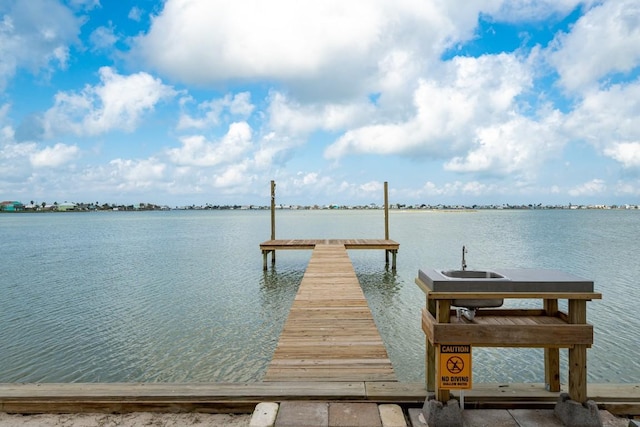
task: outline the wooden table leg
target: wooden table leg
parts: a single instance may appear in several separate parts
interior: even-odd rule
[[[435,346],[430,342],[428,336],[426,339],[426,352],[425,356],[426,378],[426,388],[428,392],[435,392],[435,371],[436,351]]]
[[[436,342],[435,357],[436,361],[435,366],[435,389],[436,399],[445,404],[450,398],[450,390],[440,389],[438,380],[440,375],[441,375],[439,363],[440,357],[440,346]],[[438,300],[436,306],[436,321],[439,323],[449,323],[450,317],[450,300]]]
[[[571,399],[577,402],[582,403],[586,402],[587,398],[587,359],[586,355],[587,349],[587,345],[574,345],[573,348],[569,348],[568,354],[569,364],[569,394]],[[569,323],[574,324],[586,324],[586,300],[569,300]]]
[[[544,348],[545,372],[545,378],[546,390],[554,392],[559,392],[561,387],[560,382],[560,363],[559,348]],[[547,316],[555,316],[558,311],[558,299],[544,299],[544,309]]]
[[[429,340],[428,336],[426,336],[425,372],[426,380],[426,387],[428,392],[435,392],[435,361],[436,363],[435,347]],[[427,311],[429,311],[435,318],[436,314],[436,304],[435,300],[429,298],[427,293],[426,305]]]

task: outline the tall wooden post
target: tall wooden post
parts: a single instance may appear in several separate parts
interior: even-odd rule
[[[384,181],[384,199],[385,221],[385,240],[389,240],[389,221],[388,217],[389,213],[388,198],[388,182]]]
[[[389,185],[386,180],[384,183],[384,239],[389,241]],[[384,260],[387,267],[389,266],[389,252],[392,252],[393,258],[393,264],[392,269],[395,270],[396,268],[396,255],[395,251],[390,251],[389,249],[385,249],[384,254]]]
[[[272,180],[271,183],[271,240],[275,240],[275,188],[276,186],[275,181]]]
[[[274,180],[271,180],[271,240],[275,240],[276,233],[275,232],[275,191],[276,185]],[[271,255],[272,255],[271,261],[272,265],[275,265],[276,259],[276,252],[274,248]]]

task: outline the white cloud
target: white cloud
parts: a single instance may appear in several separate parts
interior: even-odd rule
[[[132,54],[163,74],[187,83],[208,84],[228,80],[234,81],[263,79],[285,81],[296,96],[308,99],[336,99],[373,92],[409,81],[408,75],[412,76],[438,58],[442,51],[456,41],[472,38],[479,10],[495,11],[497,2],[493,0],[472,3],[411,0],[348,1],[332,0],[301,2],[294,0],[276,0],[266,3],[259,0],[243,0],[231,2],[220,0],[168,0],[159,15],[154,17],[151,30],[134,40]]]
[[[44,149],[31,153],[29,157],[31,164],[34,168],[49,167],[59,167],[77,158],[80,148],[74,145],[72,146],[59,143],[51,147],[45,147]]]
[[[619,143],[605,149],[604,153],[622,164],[626,168],[640,168],[640,142],[631,142],[627,143]]]
[[[294,150],[302,145],[305,141],[298,139],[294,139],[287,136],[279,136],[274,132],[270,132],[261,139],[257,148],[253,155],[253,162],[255,167],[261,170],[266,170],[273,165],[282,166],[289,160]]]
[[[0,183],[9,181],[14,182],[24,182],[28,177],[31,171],[30,164],[28,160],[30,155],[36,151],[37,147],[35,143],[21,143],[17,144],[13,142],[11,133],[7,131],[6,139],[0,142],[0,167],[3,172],[0,178]],[[8,186],[3,185],[3,191],[8,192]]]
[[[416,193],[414,197],[419,199],[423,199],[429,197],[447,197],[445,198],[457,197],[464,195],[474,196],[475,197],[494,193],[499,190],[496,186],[487,184],[477,181],[471,181],[467,182],[457,181],[441,184],[443,185],[438,185],[428,180]]]
[[[155,182],[162,179],[166,166],[155,158],[141,160],[119,159],[112,160],[109,164],[112,169],[111,174],[117,176],[120,180],[119,189],[138,188],[144,188],[153,186]]]
[[[163,74],[186,83],[209,84],[229,81],[266,79],[285,82],[298,99],[341,99],[384,91],[393,96],[392,87],[403,92],[420,73],[439,61],[440,55],[447,49],[474,38],[479,12],[506,21],[541,20],[550,16],[566,14],[582,2],[578,0],[555,1],[549,0],[532,2],[528,0],[510,1],[499,0],[465,1],[384,0],[368,1],[352,1],[332,0],[301,2],[294,0],[240,0],[232,2],[221,0],[168,0],[159,14],[153,18],[150,31],[134,39],[132,54]]]
[[[603,90],[592,90],[587,92],[573,110],[568,114],[563,128],[565,133],[575,139],[585,141],[594,146],[597,150],[629,167],[633,162],[629,163],[630,147],[634,147],[640,139],[640,89],[640,78],[630,83],[613,85]]]
[[[195,117],[184,112],[180,116],[177,129],[187,129],[192,128],[199,129],[203,129],[220,124],[221,116],[225,113],[235,118],[247,119],[256,107],[251,102],[251,94],[248,92],[242,92],[234,95],[228,94],[225,97],[201,103],[197,107],[199,111],[199,117]],[[183,108],[188,102],[183,101]]]
[[[221,170],[221,172],[215,175],[212,183],[215,188],[233,188],[234,192],[239,191],[243,188],[249,188],[251,184],[254,180],[249,172],[248,162],[243,162],[238,164],[228,165]]]
[[[316,172],[302,173],[304,172],[299,172],[293,180],[293,185],[298,188],[318,185],[319,182],[321,182],[320,175]]]
[[[510,121],[493,126],[478,129],[476,141],[477,145],[473,148],[463,157],[455,157],[444,165],[445,170],[460,172],[481,172],[485,174],[504,176],[511,175],[527,179],[533,179],[544,162],[548,157],[558,154],[565,142],[558,131],[561,123],[561,116],[557,111],[539,122],[521,117],[517,117]]]
[[[287,135],[296,136],[306,135],[317,130],[339,131],[352,126],[364,123],[366,118],[370,118],[374,110],[372,104],[363,102],[341,103],[320,103],[302,104],[279,92],[273,92],[270,96],[270,101],[268,109],[270,128],[276,132]]]
[[[616,194],[623,195],[628,196],[626,195],[636,196],[640,195],[640,180],[624,182],[618,182],[615,188]]]
[[[118,40],[118,37],[115,35],[113,26],[106,27],[104,26],[100,26],[93,31],[90,36],[89,39],[92,45],[92,49],[95,51],[104,50],[110,50],[114,47]]]
[[[69,45],[77,43],[81,20],[73,16],[72,12],[55,0],[31,0],[27,1],[12,1],[0,7],[0,64],[0,93],[4,90],[7,83],[19,69],[25,69],[35,74],[42,71],[46,75],[58,68],[65,68],[68,59]]]
[[[162,13],[155,18],[149,34],[137,40],[137,46],[152,64],[170,74],[192,82],[208,82],[230,78],[263,77],[279,77],[303,72],[312,74],[323,67],[337,50],[356,54],[366,51],[377,36],[383,16],[378,8],[357,2],[342,2],[334,0],[302,3],[291,0],[283,0],[267,3],[248,0],[238,2],[169,0],[165,4]],[[193,66],[198,57],[199,66]]]
[[[134,21],[139,22],[141,19],[143,11],[139,8],[137,6],[133,6],[135,7],[131,8],[128,14],[128,18]]]
[[[550,53],[549,60],[557,69],[560,76],[560,84],[570,90],[580,90],[597,86],[600,79],[604,78],[612,73],[627,73],[640,65],[640,4],[635,0],[619,0],[617,1],[606,1],[590,10],[578,20],[569,33],[557,36],[555,42],[555,50]]]
[[[45,135],[50,136],[70,132],[79,135],[96,135],[115,129],[130,131],[134,130],[145,112],[152,111],[157,103],[164,99],[175,96],[176,92],[170,87],[165,85],[159,80],[144,72],[137,73],[127,76],[120,75],[110,67],[102,67],[99,71],[101,84],[94,86],[87,86],[79,93],[60,92],[56,94],[54,106],[45,113],[44,120]]]
[[[568,193],[569,195],[574,197],[583,196],[595,196],[603,194],[607,189],[607,187],[604,181],[600,179],[594,179],[590,181],[585,183],[584,183],[569,190]]]
[[[414,115],[402,122],[370,125],[350,130],[325,150],[325,158],[334,159],[355,153],[398,154],[412,156],[428,154],[437,157],[444,157],[470,147],[477,130],[511,120],[518,109],[516,98],[531,86],[531,72],[526,64],[513,55],[501,54],[483,56],[479,58],[467,58],[457,57],[445,64],[439,74],[440,80],[421,80],[413,96]]]
[[[232,163],[243,158],[252,146],[252,132],[250,126],[245,122],[237,122],[231,124],[227,133],[219,142],[211,142],[201,135],[190,136],[181,138],[182,147],[168,150],[168,155],[171,161],[179,165],[208,167],[213,166]]]
[[[586,7],[599,0],[538,0],[534,1],[530,0],[508,0],[501,3],[498,10],[492,14],[495,19],[499,20],[512,22],[527,21],[536,21],[555,16],[564,16],[572,11],[577,7]]]

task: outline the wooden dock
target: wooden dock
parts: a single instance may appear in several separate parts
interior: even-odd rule
[[[372,245],[371,241],[307,241],[301,240],[284,246],[285,248],[314,246],[313,252],[271,362],[267,370],[263,381],[396,381],[395,374],[365,298],[346,250],[349,245]],[[275,248],[279,243],[272,241],[266,243]]]
[[[280,240],[273,239],[264,242],[259,245],[263,255],[263,269],[267,270],[267,257],[270,252],[272,255],[272,264],[275,264],[276,255],[275,254],[276,250],[313,250],[318,245],[341,245],[347,249],[363,249],[384,250],[387,266],[389,263],[389,255],[392,255],[392,269],[396,270],[396,259],[399,248],[399,243],[393,240],[385,239],[278,239]]]

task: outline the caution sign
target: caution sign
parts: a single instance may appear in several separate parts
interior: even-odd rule
[[[471,345],[447,345],[441,344],[439,355],[439,388],[444,389],[470,389],[472,386],[472,368]]]

